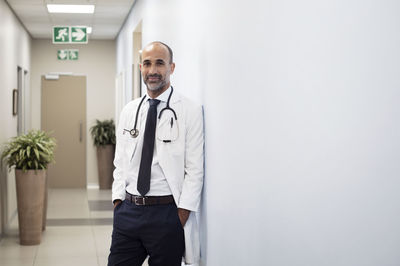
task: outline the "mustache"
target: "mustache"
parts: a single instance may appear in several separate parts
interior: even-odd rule
[[[146,79],[151,78],[157,78],[161,79],[163,77],[161,75],[157,74],[150,74],[146,76]]]

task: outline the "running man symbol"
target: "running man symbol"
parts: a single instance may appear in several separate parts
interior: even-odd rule
[[[60,39],[64,42],[65,41],[65,37],[69,36],[68,35],[68,31],[67,33],[68,28],[65,28],[58,31],[58,36],[56,38],[57,40],[61,40]]]

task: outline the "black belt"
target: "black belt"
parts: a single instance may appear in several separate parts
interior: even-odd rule
[[[156,205],[169,204],[174,202],[174,199],[172,195],[162,196],[139,196],[126,193],[126,200],[128,200],[135,204],[136,205]]]

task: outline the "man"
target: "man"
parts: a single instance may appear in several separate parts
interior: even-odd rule
[[[199,236],[196,214],[199,209],[203,178],[203,119],[202,108],[177,93],[170,84],[170,76],[174,71],[173,52],[166,44],[159,42],[152,42],[143,49],[140,67],[143,79],[147,87],[147,95],[130,102],[122,110],[116,135],[117,139],[116,150],[114,162],[115,166],[112,198],[114,205],[114,224],[108,266],[121,265],[140,266],[148,255],[150,266],[181,266],[182,256],[187,264],[197,264],[200,255]]]

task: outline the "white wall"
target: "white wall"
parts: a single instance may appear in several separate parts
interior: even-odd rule
[[[201,29],[194,18],[198,16],[195,8],[198,4],[194,1],[181,1],[177,0],[167,1],[139,1],[135,1],[135,5],[117,39],[117,73],[125,72],[127,103],[132,97],[132,82],[133,42],[132,38],[134,30],[141,20],[143,21],[142,30],[142,44],[145,45],[150,42],[156,40],[162,41],[168,44],[175,51],[174,60],[179,64],[171,78],[174,87],[184,94],[200,102],[202,91],[200,81],[199,83],[201,73],[198,62],[202,60],[199,49],[192,49],[199,47],[198,38],[198,33],[195,29]],[[145,85],[141,88],[145,91]],[[188,62],[190,67],[186,67]],[[180,22],[185,20],[185,23]],[[182,37],[187,36],[188,38]]]
[[[32,97],[32,126],[39,129],[41,126],[41,76],[50,72],[71,72],[74,74],[86,75],[87,77],[87,143],[87,179],[88,185],[98,185],[98,176],[96,156],[96,151],[91,137],[89,131],[90,127],[94,125],[96,119],[109,119],[114,118],[115,102],[115,98],[114,94],[115,90],[115,41],[111,40],[89,40],[88,45],[53,45],[51,40],[41,40],[35,39],[32,43],[32,73],[31,77]],[[79,61],[61,61],[57,60],[57,49],[79,49]]]
[[[1,127],[0,132],[0,154],[3,150],[3,144],[13,137],[17,135],[17,116],[12,116],[12,91],[17,88],[17,68],[18,66],[30,73],[31,67],[30,56],[31,42],[31,38],[24,28],[16,18],[5,1],[0,1],[0,123]],[[4,164],[0,172],[0,224],[2,224],[0,231],[1,234],[12,218],[15,217],[16,209],[16,199],[15,180],[13,172],[9,173]],[[28,126],[30,122],[30,117],[26,117],[26,122]],[[29,92],[25,93],[28,98],[26,101],[29,102]]]
[[[138,21],[143,20],[143,43],[158,39],[170,44],[176,55],[176,71],[172,80],[176,89],[204,104],[206,139],[206,173],[202,222],[202,250],[203,264],[210,266],[233,265],[310,266],[399,265],[400,233],[400,192],[400,141],[399,106],[400,87],[400,3],[393,1],[362,1],[358,0],[320,1],[269,0],[265,1],[157,0],[138,0],[117,40],[117,72],[130,68],[132,33]]]

